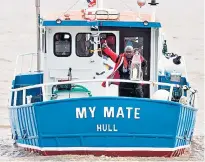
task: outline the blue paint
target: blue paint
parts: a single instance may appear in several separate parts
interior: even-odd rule
[[[14,88],[18,88],[32,85],[39,84],[43,83],[43,73],[27,73],[25,74],[21,74],[16,76],[15,79],[15,83]]]
[[[192,133],[191,133],[194,129],[196,118],[196,114],[197,110],[192,108],[188,106],[182,106],[180,110],[179,122],[178,123],[177,135],[176,146],[181,146],[186,145],[191,143],[191,141]],[[188,134],[185,133],[188,132]]]
[[[38,134],[35,132],[38,132],[37,127],[30,121],[35,121],[36,119],[35,114],[31,111],[35,108],[31,105],[25,105],[27,106],[22,106],[14,107],[10,108],[10,113],[13,114],[11,118],[11,120],[12,126],[11,124],[12,129],[12,133],[13,135],[15,130],[16,131],[18,136],[18,140],[17,140],[19,143],[32,145],[34,146],[38,146],[38,139],[39,141]]]
[[[177,84],[183,86],[181,85],[185,85],[189,86],[189,84],[186,79],[187,78],[183,77],[181,78],[181,82],[179,83],[180,82],[176,82],[170,81],[170,78],[167,78],[167,77],[163,75],[159,75],[158,78],[158,82],[168,83],[173,84]],[[164,89],[168,91],[170,91],[170,86],[163,86],[159,85],[158,88],[160,89]],[[178,91],[176,87],[175,86],[173,90],[175,90],[173,91],[177,93],[177,91]],[[185,91],[184,95],[187,96],[187,94]]]
[[[36,73],[29,73],[17,75],[13,81],[12,84],[13,89],[17,88],[21,88],[22,87],[34,85],[43,83],[43,73],[38,73],[38,72]],[[32,95],[33,97],[34,95],[34,102],[38,102],[42,101],[42,95],[41,88],[34,88],[26,91],[26,96]],[[22,105],[22,99],[23,93],[24,92],[20,91],[18,92],[17,93],[17,105]],[[13,99],[14,95],[12,95],[12,103],[11,103],[13,106]]]
[[[46,20],[44,21],[43,22],[43,26],[102,26],[119,27],[131,27],[148,28],[160,28],[161,26],[162,25],[158,22],[149,22],[149,24],[145,26],[143,22],[129,21],[95,21],[77,20],[61,20],[63,21],[59,24],[54,20]]]
[[[28,139],[18,139],[17,142],[42,147],[167,147],[172,148],[176,146],[182,146],[187,144],[186,139],[179,139],[178,137],[184,137],[187,130],[189,132],[193,129],[196,115],[196,109],[182,105],[178,103],[167,101],[161,101],[138,98],[116,97],[88,97],[90,98],[68,99],[34,103],[28,106],[23,106],[11,107],[10,110],[14,115],[12,118],[12,128],[20,128],[20,130],[17,129],[18,135],[22,134],[22,129],[25,128],[28,133]],[[125,118],[104,118],[104,105],[109,107],[114,106],[114,110],[116,111],[118,107],[123,107]],[[88,113],[86,118],[76,119],[76,107],[96,107],[94,118]],[[117,132],[100,132],[96,131],[96,124],[105,124],[116,125]],[[127,110],[126,112],[126,107],[140,108],[139,113],[140,119],[134,119],[133,113],[131,110],[131,116],[129,119]],[[192,137],[189,134],[187,138]],[[18,118],[21,120],[14,120]]]

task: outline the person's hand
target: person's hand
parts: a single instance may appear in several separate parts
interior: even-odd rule
[[[142,68],[144,69],[147,65],[147,61],[145,59],[141,64]]]
[[[104,49],[108,47],[107,43],[106,42],[102,44],[102,49]]]

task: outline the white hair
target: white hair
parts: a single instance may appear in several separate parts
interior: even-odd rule
[[[126,46],[124,50],[125,51],[133,51],[135,49],[131,46]]]

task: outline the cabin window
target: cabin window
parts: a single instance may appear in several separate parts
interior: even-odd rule
[[[115,34],[111,33],[101,33],[100,36],[100,40],[101,44],[98,45],[98,49],[100,49],[103,43],[106,41],[109,48],[111,48],[113,52],[116,52],[116,38]],[[101,58],[102,54],[106,54],[102,51],[99,51],[98,54]]]
[[[67,57],[71,55],[71,46],[72,48],[71,40],[72,42],[71,35],[68,33],[56,33],[54,36],[54,55],[58,57]]]
[[[94,45],[94,39],[91,35],[91,33],[78,33],[76,36],[76,55],[80,57],[91,57],[93,55]]]
[[[137,51],[143,56],[143,40],[144,42],[143,37],[125,37],[124,40],[125,43],[124,46],[125,47],[128,45],[134,46],[132,47]]]

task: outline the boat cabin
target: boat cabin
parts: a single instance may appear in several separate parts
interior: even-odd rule
[[[54,16],[43,20],[42,37],[42,47],[44,55],[43,61],[44,83],[49,82],[56,82],[68,80],[69,75],[72,76],[72,80],[83,80],[104,79],[112,73],[115,65],[110,58],[104,56],[101,50],[102,40],[106,40],[109,47],[117,54],[123,53],[126,45],[130,45],[137,49],[147,62],[147,66],[143,72],[143,80],[147,81],[151,80],[154,81],[158,81],[158,65],[157,67],[158,54],[161,50],[159,44],[163,45],[160,36],[160,30],[161,24],[152,20],[152,16],[148,14],[142,14],[131,12],[126,12],[120,13],[113,9],[94,9],[88,9],[81,11],[73,11],[59,18]],[[105,88],[101,86],[102,82],[98,82],[94,83],[83,83],[81,84],[91,91],[93,96],[101,96],[105,95]],[[149,98],[151,94],[155,91],[157,87],[147,85],[143,85],[144,97]],[[118,86],[112,84],[108,89],[112,89],[110,95],[113,96],[118,96]],[[51,87],[46,89],[46,94],[48,94],[48,98],[53,93]]]

